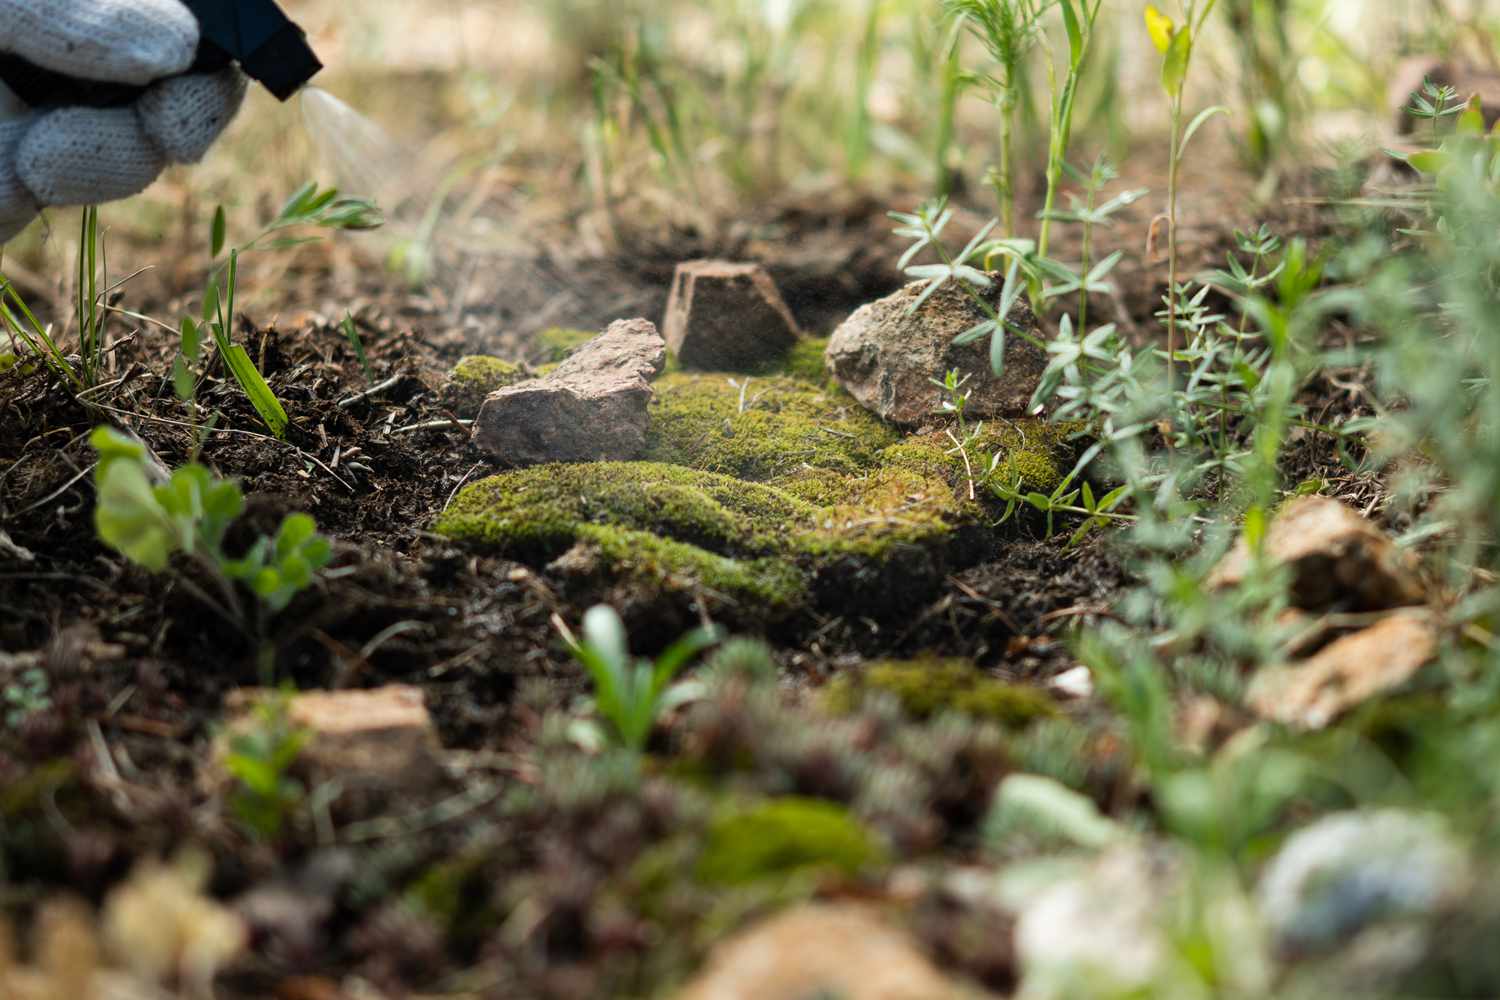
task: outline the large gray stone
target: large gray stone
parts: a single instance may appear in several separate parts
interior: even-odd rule
[[[955,347],[953,340],[985,319],[987,315],[952,281],[913,313],[908,312],[923,290],[923,283],[914,283],[889,296],[861,307],[833,333],[825,356],[835,377],[863,406],[887,420],[904,425],[920,425],[939,413],[944,391],[930,381],[954,369],[969,377],[967,413],[977,419],[1023,416],[1047,363],[1046,353],[1014,332],[1008,333],[1002,376],[996,377],[990,368],[988,339]],[[1016,305],[1009,320],[1037,336],[1036,320],[1024,303]]]
[[[665,342],[651,321],[636,319],[613,323],[606,332],[583,346],[546,377],[499,389],[486,399],[474,423],[474,443],[509,465],[520,466],[553,462],[574,462],[635,459],[644,451],[652,379],[666,366]]]

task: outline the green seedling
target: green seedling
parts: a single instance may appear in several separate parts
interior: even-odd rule
[[[373,382],[374,378],[373,370],[367,357],[362,339],[353,320],[352,314],[346,312],[345,316],[341,323],[341,329],[355,354],[367,381]]]
[[[690,632],[665,650],[654,662],[631,657],[623,624],[614,610],[601,604],[585,613],[581,642],[560,621],[556,622],[573,656],[584,666],[593,682],[595,711],[608,723],[610,735],[620,746],[638,753],[643,750],[659,715],[671,705],[670,686],[675,676],[697,655],[720,640],[722,634],[715,628],[701,628]]]
[[[1184,129],[1183,124],[1184,93],[1195,45],[1208,18],[1216,4],[1216,0],[1182,0],[1183,22],[1180,26],[1151,3],[1145,7],[1145,20],[1152,42],[1162,56],[1161,83],[1169,99],[1170,133],[1168,200],[1166,219],[1169,266],[1167,306],[1167,371],[1169,386],[1174,374],[1178,327],[1177,315],[1179,252],[1177,225],[1180,173],[1186,147],[1201,127],[1215,115],[1228,112],[1227,108],[1217,106],[1201,111]]]
[[[231,812],[248,833],[262,841],[273,841],[280,836],[287,823],[306,799],[306,791],[302,783],[288,773],[308,741],[309,734],[291,724],[287,696],[279,695],[265,699],[256,706],[252,724],[231,736],[223,762],[224,768],[236,782],[227,802]]]
[[[1046,190],[1037,245],[1038,256],[1045,259],[1049,252],[1051,219],[1071,142],[1077,92],[1103,0],[1057,0],[1068,41],[1067,71],[1062,86],[1058,87],[1054,62],[1050,58],[1046,64],[1050,90],[1048,163],[1046,173]]]
[[[969,80],[983,87],[997,110],[999,159],[989,178],[996,197],[1002,230],[1008,238],[1017,235],[1014,148],[1017,115],[1028,55],[1044,39],[1043,18],[1048,9],[1060,0],[944,0],[944,10],[947,15],[962,23],[981,44],[994,65],[994,70],[969,74]]]
[[[945,432],[954,447],[945,453],[960,456],[965,466],[969,500],[976,498],[977,483],[972,456],[972,450],[983,431],[983,422],[970,427],[965,414],[973,390],[966,387],[972,379],[972,373],[961,375],[958,369],[949,369],[943,379],[929,379],[930,383],[942,390],[943,397],[939,405],[941,412],[952,415],[957,423],[957,434],[952,428]]]
[[[80,234],[75,270],[75,311],[79,337],[79,347],[76,366],[60,348],[49,327],[42,324],[23,300],[13,283],[0,271],[0,320],[15,349],[25,346],[27,352],[37,356],[77,393],[95,387],[102,379],[105,344],[105,321],[108,310],[102,298],[111,290],[107,276],[107,263],[100,234],[97,208],[88,205],[81,213]]]
[[[1069,271],[1059,284],[1046,286],[1042,297],[1047,300],[1074,293],[1079,297],[1077,327],[1087,329],[1090,294],[1112,294],[1115,288],[1105,280],[1123,258],[1123,253],[1117,251],[1098,263],[1094,259],[1094,241],[1096,229],[1113,227],[1115,215],[1142,198],[1149,192],[1145,189],[1131,189],[1101,203],[1098,198],[1104,187],[1119,177],[1115,166],[1101,156],[1086,175],[1067,164],[1067,171],[1084,185],[1086,195],[1082,199],[1069,192],[1070,207],[1066,210],[1049,209],[1043,212],[1043,221],[1057,221],[1079,225],[1082,231],[1081,247],[1082,261],[1077,272]]]
[[[244,347],[232,341],[232,326],[238,287],[239,256],[255,250],[284,250],[316,241],[320,237],[283,235],[293,228],[359,231],[372,229],[384,224],[377,206],[365,199],[341,197],[335,188],[321,189],[312,181],[297,190],[284,204],[276,217],[253,239],[242,246],[230,249],[227,259],[213,268],[206,286],[200,318],[184,317],[180,330],[180,347],[173,366],[174,391],[190,408],[193,424],[197,425],[197,369],[200,359],[203,334],[206,330],[226,368],[244,392],[264,424],[277,439],[285,438],[291,418]],[[216,260],[223,254],[227,241],[227,223],[223,205],[215,210],[209,233],[210,257]]]
[[[1412,100],[1406,109],[1407,113],[1416,119],[1429,122],[1433,144],[1436,145],[1440,137],[1439,126],[1443,119],[1460,115],[1465,110],[1465,103],[1452,86],[1436,84],[1429,79],[1425,79],[1419,93],[1413,95]]]
[[[219,479],[202,465],[192,464],[176,469],[165,482],[158,481],[144,445],[108,427],[99,427],[90,439],[100,457],[94,474],[97,492],[95,524],[99,539],[131,561],[156,574],[167,570],[175,557],[182,556],[214,582],[216,595],[203,591],[186,572],[177,579],[203,603],[259,645],[262,670],[268,671],[275,648],[265,641],[265,618],[284,609],[295,595],[312,584],[315,574],[331,560],[331,547],[307,514],[287,514],[274,537],[261,537],[239,558],[226,554],[222,545],[229,527],[243,513],[244,497],[236,482]],[[259,610],[246,606],[237,587],[242,585],[256,600]]]

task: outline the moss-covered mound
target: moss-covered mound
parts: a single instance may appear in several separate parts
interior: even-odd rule
[[[668,374],[655,381],[647,444],[647,459],[763,482],[805,466],[853,474],[876,466],[880,451],[898,440],[896,432],[839,390],[825,389],[801,379],[777,376],[765,378],[719,374]]]
[[[1079,427],[1072,424],[1054,424],[1038,419],[1017,421],[996,421],[985,423],[977,438],[969,445],[969,467],[949,436],[941,432],[907,438],[884,449],[879,457],[880,466],[909,470],[930,477],[940,477],[961,486],[966,485],[971,472],[976,476],[988,475],[993,455],[1001,456],[993,471],[994,478],[1011,487],[1019,479],[1022,490],[1050,493],[1069,471],[1070,439]]]
[[[867,614],[881,601],[907,601],[906,591],[945,571],[947,542],[966,518],[947,483],[900,470],[878,470],[865,476],[841,476],[803,492],[660,463],[641,462],[542,466],[505,473],[466,487],[438,520],[437,530],[456,538],[493,547],[519,559],[545,563],[582,544],[579,564],[681,590],[711,590],[737,601],[756,601],[773,617],[804,597],[811,582],[836,603],[855,603]],[[886,567],[894,567],[898,577],[886,578]]]
[[[684,590],[705,588],[739,600],[759,601],[781,610],[802,596],[802,574],[784,559],[784,546],[778,539],[778,526],[810,518],[814,509],[783,492],[729,478],[656,463],[590,463],[542,466],[505,473],[466,487],[438,520],[437,530],[452,537],[493,546],[521,560],[548,561],[582,542],[607,570]]]
[[[1038,719],[1056,716],[1058,711],[1051,699],[1035,688],[1010,684],[987,677],[966,660],[928,659],[909,661],[884,661],[869,665],[859,673],[840,676],[824,692],[824,704],[835,713],[846,714],[857,709],[866,697],[879,693],[894,696],[908,715],[925,720],[947,712],[955,712],[1012,727],[1024,726]]]
[[[829,338],[802,337],[790,350],[784,360],[784,373],[791,377],[798,378],[821,385],[830,384],[831,378],[825,363],[825,354]]]
[[[831,802],[786,796],[760,803],[750,808],[727,810],[710,825],[695,871],[696,878],[710,885],[737,886],[813,872],[827,872],[852,877],[885,861],[885,850],[876,838],[844,808]]]
[[[1066,429],[1039,421],[993,422],[970,445],[968,466],[948,435],[902,436],[839,389],[814,379],[812,355],[805,350],[795,374],[766,377],[671,371],[655,380],[644,461],[537,467],[509,472],[467,487],[439,520],[438,531],[534,564],[551,562],[571,580],[649,585],[655,592],[719,595],[728,604],[754,608],[756,620],[781,621],[799,606],[826,613],[850,613],[881,619],[907,614],[961,564],[984,557],[997,506],[985,492],[970,498],[970,474],[985,475],[998,452],[997,474],[1030,490],[1050,492],[1067,470]]]
[[[486,355],[472,355],[461,358],[450,371],[444,391],[445,401],[462,415],[473,414],[489,394],[499,389],[525,380],[531,377],[523,367],[500,358]]]

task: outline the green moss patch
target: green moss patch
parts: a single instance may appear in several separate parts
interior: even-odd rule
[[[546,561],[582,542],[612,571],[681,589],[704,588],[784,607],[802,596],[800,575],[795,568],[771,557],[780,553],[777,525],[808,518],[811,508],[785,493],[728,478],[655,463],[592,463],[588,464],[540,466],[499,475],[465,488],[439,519],[436,530],[456,538],[495,546],[518,558]]]
[[[824,360],[829,338],[803,337],[797,341],[789,351],[783,362],[784,372],[787,376],[801,379],[821,385],[829,384],[830,378]]]
[[[808,476],[800,489],[786,489],[660,463],[642,462],[542,466],[505,473],[466,487],[438,520],[437,531],[459,539],[494,547],[514,557],[533,562],[548,562],[582,542],[594,563],[607,572],[681,590],[705,589],[764,604],[773,613],[807,597],[806,585],[815,578],[828,593],[862,601],[894,581],[879,578],[877,565],[898,545],[923,558],[925,577],[941,571],[944,542],[964,517],[948,485],[900,470],[878,470],[865,476]],[[910,559],[902,562],[898,577],[910,577]],[[856,575],[871,585],[862,589],[851,586]]]
[[[489,355],[472,355],[461,358],[450,371],[444,393],[449,404],[466,415],[476,411],[487,395],[499,389],[526,380],[532,376],[521,366]]]
[[[828,872],[853,877],[884,862],[886,853],[876,837],[841,807],[821,800],[787,797],[770,800],[747,808],[726,811],[711,824],[696,866],[696,878],[709,885],[740,886],[809,873]]]
[[[1052,700],[1037,689],[990,679],[966,660],[929,659],[910,661],[884,661],[871,664],[857,674],[845,674],[825,688],[824,697],[827,708],[840,714],[855,711],[867,696],[879,692],[894,696],[908,715],[925,720],[946,712],[954,712],[1012,727],[1022,727],[1038,719],[1055,717],[1057,710]]]
[[[876,466],[880,451],[897,440],[896,432],[839,390],[825,389],[794,378],[679,373],[666,375],[656,380],[647,441],[648,459],[761,482],[806,466],[853,474]]]
[[[1009,486],[1019,477],[1022,490],[1050,493],[1069,471],[1070,438],[1077,428],[1071,424],[1054,424],[1038,419],[1018,421],[995,421],[986,423],[976,441],[969,446],[970,462],[976,475],[987,473],[992,456],[998,453],[1002,456],[994,471],[995,477]],[[969,471],[951,439],[943,432],[905,439],[884,449],[879,457],[881,466],[901,468],[931,477],[942,477],[957,485],[966,483]]]
[[[591,331],[569,328],[553,327],[544,330],[536,335],[538,359],[543,362],[560,362],[592,339],[599,335],[598,331]]]

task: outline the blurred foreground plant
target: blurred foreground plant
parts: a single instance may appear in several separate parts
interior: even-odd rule
[[[90,440],[97,452],[95,524],[99,539],[135,563],[156,574],[167,569],[174,555],[184,555],[213,581],[216,596],[202,590],[187,573],[178,574],[178,581],[206,606],[258,645],[262,679],[268,678],[274,659],[274,647],[265,637],[266,618],[285,609],[297,593],[311,585],[316,573],[331,560],[331,547],[307,513],[287,514],[274,537],[259,536],[242,556],[232,557],[224,552],[225,534],[244,509],[243,493],[234,481],[218,479],[205,467],[193,463],[173,471],[165,482],[141,443],[105,426],[96,429]],[[248,606],[241,598],[240,585],[252,594],[257,604]]]
[[[693,630],[666,649],[654,662],[630,656],[624,625],[615,610],[599,604],[585,613],[581,642],[558,618],[554,621],[573,655],[587,671],[594,685],[594,707],[609,725],[612,738],[630,751],[642,751],[660,714],[673,705],[671,681],[695,656],[720,640],[720,632],[713,627]]]

